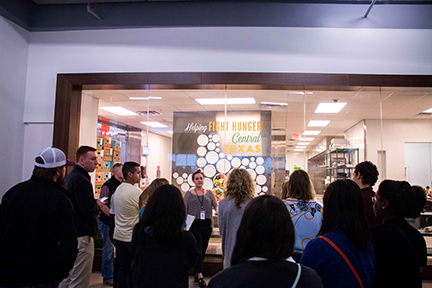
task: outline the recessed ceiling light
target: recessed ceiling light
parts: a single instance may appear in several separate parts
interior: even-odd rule
[[[167,131],[167,133],[172,134],[173,134],[173,131]]]
[[[159,100],[163,98],[161,97],[159,97],[151,96],[149,97],[129,97],[130,100],[147,100],[152,99]]]
[[[196,101],[202,105],[223,105],[226,103],[227,105],[240,104],[254,104],[256,103],[254,98],[197,98]]]
[[[422,112],[423,113],[432,113],[432,108],[429,109]]]
[[[318,135],[321,131],[312,130],[308,130],[303,133],[305,135]]]
[[[347,103],[319,103],[319,104],[315,112],[316,113],[339,113],[346,104]]]
[[[138,115],[138,114],[132,111],[131,111],[119,106],[112,106],[108,107],[100,107],[100,109],[119,115],[124,116]]]
[[[261,104],[269,105],[280,106],[286,106],[289,104],[287,103],[271,102],[261,102]]]
[[[293,150],[296,152],[301,152],[305,150],[303,149],[297,149],[297,148]]]
[[[310,142],[314,140],[316,138],[310,137],[301,137],[297,140]]]
[[[142,121],[141,123],[147,126],[155,128],[161,128],[168,127],[168,126],[158,122],[152,122]]]
[[[297,145],[306,145],[306,146],[310,144],[310,142],[298,142]]]
[[[330,122],[330,120],[311,120],[308,125],[308,127],[326,127]]]
[[[302,91],[291,91],[288,93],[293,94],[297,94],[301,95],[308,94],[313,94],[313,92],[306,92],[306,93]]]

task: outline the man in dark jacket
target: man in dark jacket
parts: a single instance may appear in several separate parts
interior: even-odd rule
[[[68,272],[72,268],[77,255],[77,238],[73,206],[65,189],[61,186],[65,181],[65,167],[68,162],[65,155],[60,149],[48,147],[39,152],[35,160],[35,165],[32,176],[29,180],[18,184],[4,194],[0,208],[0,287],[17,287],[30,286],[57,287],[59,282],[68,276]]]
[[[93,186],[91,182],[89,173],[94,171],[98,163],[95,148],[87,146],[80,146],[76,153],[76,164],[71,173],[66,176],[66,188],[70,194],[76,217],[78,244],[78,255],[73,267],[69,274],[69,276],[60,283],[59,287],[63,288],[68,287],[88,287],[91,275],[94,253],[94,238],[98,229],[96,217],[101,209],[106,209],[105,204],[100,201],[96,201],[94,197]]]

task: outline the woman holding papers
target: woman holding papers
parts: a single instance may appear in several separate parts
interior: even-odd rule
[[[217,209],[217,201],[215,195],[211,190],[207,190],[203,188],[204,180],[204,176],[202,171],[199,169],[192,173],[192,179],[196,187],[185,193],[184,200],[186,209],[186,213],[195,217],[195,219],[190,229],[190,230],[194,235],[197,242],[198,250],[201,254],[201,256],[198,260],[195,266],[195,282],[198,282],[199,287],[206,287],[206,284],[203,278],[202,271],[202,264],[211,234],[213,225],[212,220],[212,208]]]
[[[179,189],[172,185],[163,185],[156,190],[149,199],[142,218],[139,223],[135,226],[132,239],[132,252],[134,263],[132,270],[132,279],[133,287],[188,287],[188,279],[187,270],[194,266],[199,256],[195,239],[191,232],[185,231],[181,228],[184,222],[186,217],[183,198]]]
[[[254,195],[254,184],[251,176],[247,170],[240,168],[234,168],[229,175],[225,191],[224,192],[224,198],[219,203],[218,223],[221,237],[222,237],[222,251],[224,259],[223,264],[223,268],[225,269],[231,266],[231,256],[236,240],[237,231],[245,208]]]

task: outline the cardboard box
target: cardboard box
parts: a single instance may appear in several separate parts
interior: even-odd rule
[[[113,152],[113,162],[119,162],[120,160],[120,150],[114,149]]]
[[[102,149],[98,150],[96,150],[96,153],[97,157],[102,159],[102,158],[104,154],[104,150]]]
[[[113,149],[111,148],[103,148],[103,156],[112,156],[113,152]]]
[[[98,164],[96,168],[96,172],[104,172],[100,170],[104,170],[104,165],[105,163],[102,158],[98,158],[97,161],[98,159]]]
[[[110,179],[111,177],[111,172],[104,172],[104,175],[103,180],[106,181]]]
[[[103,145],[103,138],[99,136],[97,138],[96,145],[96,149],[102,149]]]
[[[106,137],[107,138],[103,138],[103,148],[111,148],[111,139]]]
[[[120,149],[121,147],[121,142],[117,140],[112,139],[111,142],[111,148],[116,149]]]
[[[103,160],[106,161],[112,161],[113,159],[112,155],[108,155],[110,156],[103,156]]]
[[[95,175],[95,183],[98,184],[102,182],[103,184],[104,180],[104,173],[106,172],[96,172]]]

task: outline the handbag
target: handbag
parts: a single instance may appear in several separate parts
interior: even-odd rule
[[[363,285],[361,280],[358,274],[349,260],[346,256],[335,243],[326,237],[324,236],[320,236],[318,237],[322,239],[325,241],[329,244],[340,254],[347,264],[353,273],[357,280],[359,284],[360,288],[363,288]]]

